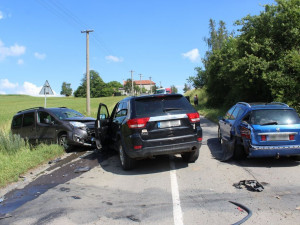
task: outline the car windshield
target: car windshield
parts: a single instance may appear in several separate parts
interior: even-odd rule
[[[50,109],[52,113],[53,112],[59,119],[64,119],[76,117],[83,117],[85,116],[80,113],[72,109],[64,108],[57,108],[55,109]]]
[[[183,109],[185,111],[189,111],[194,110],[194,109],[185,97],[179,96],[174,96],[168,95],[170,96],[157,96],[152,98],[148,98],[136,99],[135,103],[136,115],[139,116],[147,116],[151,115],[176,113],[178,112],[182,113]]]
[[[300,121],[299,117],[296,112],[292,110],[280,109],[267,109],[265,110],[256,110],[252,112],[252,115],[250,121],[251,124],[264,125],[283,125],[296,124],[300,123]]]

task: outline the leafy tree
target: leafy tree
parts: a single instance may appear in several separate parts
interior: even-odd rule
[[[151,88],[152,94],[156,93],[156,89],[157,89],[159,88],[155,85],[152,85]]]
[[[62,85],[62,89],[60,93],[61,95],[65,95],[67,97],[72,95],[72,91],[71,84],[69,83],[63,82]]]
[[[91,70],[90,73],[90,94],[91,98],[94,98],[104,96],[110,96],[105,94],[108,94],[106,93],[104,87],[105,89],[106,85],[105,83],[99,75],[99,73],[93,70]],[[74,93],[74,96],[77,97],[86,97],[86,74],[84,74],[84,76],[81,82],[81,84]]]
[[[124,88],[126,92],[131,94],[132,90],[132,81],[131,79],[127,79],[125,83]],[[134,90],[135,93],[139,93],[139,89],[140,90],[138,86],[135,82],[133,82]]]
[[[183,90],[184,92],[185,93],[191,89],[189,85],[185,83],[184,86]]]
[[[171,85],[170,89],[171,87],[171,92],[174,93],[178,93],[178,89],[174,86],[176,85]]]

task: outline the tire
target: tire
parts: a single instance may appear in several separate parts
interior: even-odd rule
[[[66,134],[61,134],[58,138],[58,145],[63,146],[63,148],[64,148],[66,152],[70,152],[72,150],[72,146],[68,145],[67,136]]]
[[[246,157],[246,153],[243,146],[241,145],[235,145],[234,151],[233,158],[237,160],[245,159]]]
[[[297,156],[292,156],[292,158],[296,161],[300,161],[300,155],[295,155]]]
[[[220,126],[218,126],[218,142],[221,143],[222,143],[222,137],[220,129]]]
[[[128,170],[133,169],[136,165],[136,160],[132,158],[129,157],[126,153],[121,142],[119,142],[118,147],[120,161],[121,165],[124,170]]]
[[[199,155],[199,149],[198,147],[195,151],[183,153],[182,152],[181,156],[184,162],[191,163],[193,163],[198,159]]]

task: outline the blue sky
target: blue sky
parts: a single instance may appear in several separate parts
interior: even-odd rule
[[[47,79],[55,93],[59,95],[63,81],[70,83],[73,90],[77,89],[86,70],[86,37],[80,30],[93,29],[94,33],[90,33],[90,69],[96,70],[105,82],[116,81],[122,82],[130,77],[130,70],[134,70],[133,76],[134,80],[139,80],[142,73],[142,79],[151,79],[158,85],[169,87],[174,84],[181,93],[187,77],[195,75],[194,67],[202,66],[201,59],[208,48],[202,38],[208,37],[208,23],[210,18],[224,21],[229,31],[237,29],[233,23],[249,14],[256,15],[263,11],[263,5],[275,3],[270,0],[210,0],[106,0],[0,0],[0,94],[22,94],[37,95]]]

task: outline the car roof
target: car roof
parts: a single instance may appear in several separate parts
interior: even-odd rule
[[[37,107],[32,107],[34,108],[30,108],[19,111],[16,113],[19,114],[29,112],[39,109],[47,110],[51,109],[49,110],[54,109],[68,108],[66,107],[59,107],[51,108]]]
[[[241,104],[245,106],[254,110],[261,109],[294,109],[290,107],[287,104],[279,102],[269,102],[271,103],[259,102],[250,103],[244,102],[239,102],[236,104]]]
[[[163,97],[175,96],[179,97],[183,97],[183,95],[179,94],[149,94],[149,95],[133,96],[127,97],[120,101],[127,101],[133,99],[133,100],[138,99],[146,99],[150,98]]]

